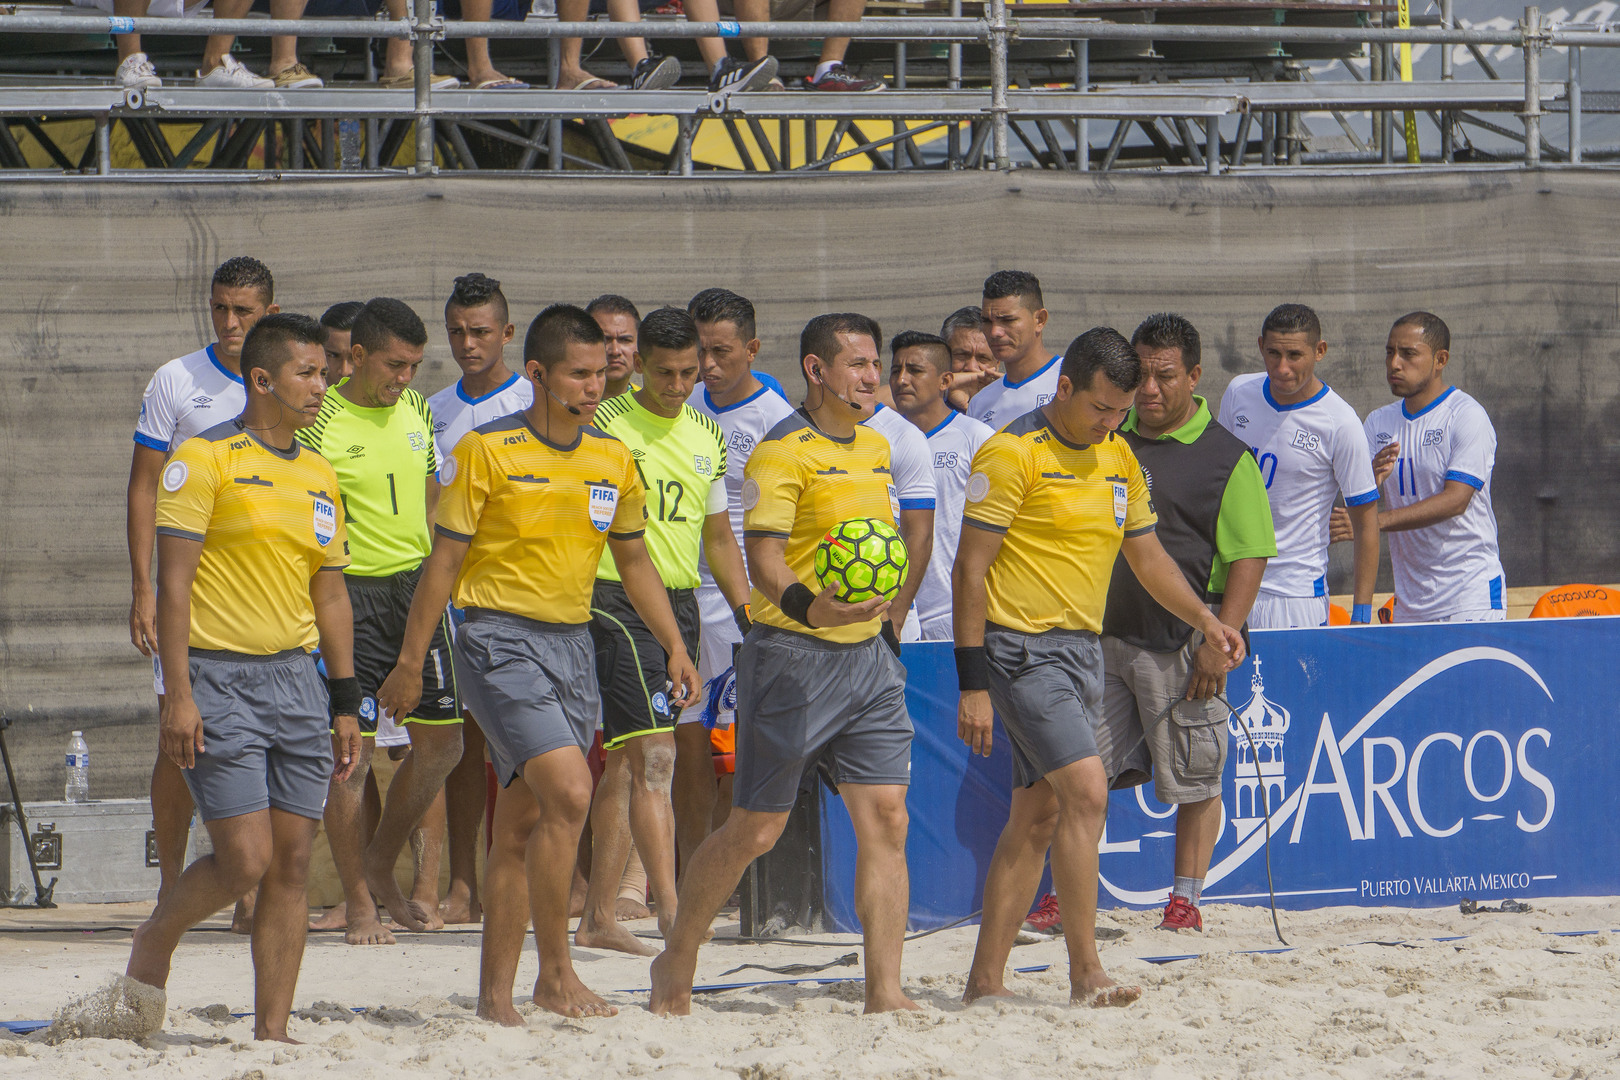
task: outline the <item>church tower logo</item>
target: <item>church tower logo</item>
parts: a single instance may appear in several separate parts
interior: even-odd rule
[[[1264,821],[1267,805],[1275,813],[1285,797],[1284,739],[1291,722],[1290,712],[1265,697],[1260,658],[1256,653],[1252,657],[1251,698],[1228,722],[1236,768],[1232,823],[1239,843]]]

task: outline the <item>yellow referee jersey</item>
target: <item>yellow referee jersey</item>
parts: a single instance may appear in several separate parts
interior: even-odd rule
[[[842,521],[860,518],[878,518],[892,523],[898,520],[899,508],[891,471],[889,442],[880,434],[861,425],[849,439],[837,439],[818,430],[800,410],[784,418],[764,436],[747,460],[741,496],[744,513],[744,537],[778,537],[786,540],[786,562],[797,578],[818,594],[821,590],[814,576],[814,553],[825,534]],[[843,643],[866,641],[880,633],[880,619],[839,627],[810,629],[787,616],[756,589],[752,593],[751,608],[753,621]]]
[[[319,643],[309,585],[316,571],[345,568],[349,562],[347,536],[337,508],[341,498],[333,468],[324,458],[295,442],[288,452],[268,447],[234,419],[204,431],[183,443],[162,470],[156,510],[157,533],[203,542],[203,551],[191,592],[190,647],[262,656],[294,648],[313,649]]]
[[[641,536],[645,529],[644,492],[628,448],[617,439],[586,426],[570,446],[558,446],[546,440],[518,413],[479,426],[462,438],[440,472],[443,487],[435,528],[443,535],[470,543],[455,588],[455,605],[498,610],[545,622],[576,625],[589,622],[591,598],[598,562],[609,535],[621,540]]]
[[[988,621],[1015,630],[1036,634],[1053,628],[1084,629],[1100,634],[1110,576],[1123,539],[1154,530],[1156,517],[1141,467],[1124,440],[1113,435],[1095,446],[1079,446],[1063,440],[1038,409],[1022,416],[986,441],[975,455],[966,492],[963,525],[1005,534],[1003,544],[987,573]]]

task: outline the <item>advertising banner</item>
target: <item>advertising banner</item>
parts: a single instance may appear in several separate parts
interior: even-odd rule
[[[1620,894],[1620,861],[1612,858],[1617,815],[1614,664],[1620,663],[1620,618],[1600,618],[1253,632],[1253,653],[1227,680],[1229,751],[1223,780],[1221,829],[1203,894],[1206,902],[1267,902],[1266,819],[1269,807],[1271,871],[1279,906],[1302,908],[1337,905],[1443,906],[1465,899]],[[908,700],[915,725],[909,851],[913,925],[931,927],[974,912],[982,899],[983,876],[1007,807],[1011,768],[1003,747],[989,759],[972,759],[955,735],[954,669],[949,645],[907,645]],[[1149,907],[1163,905],[1172,876],[1175,809],[1157,802],[1150,786],[1114,792],[1101,848],[1100,905]],[[853,836],[839,800],[828,798],[824,814],[827,903],[834,923],[852,928]]]

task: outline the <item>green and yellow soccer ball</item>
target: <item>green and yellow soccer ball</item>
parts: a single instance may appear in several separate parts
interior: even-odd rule
[[[817,547],[814,558],[816,579],[823,589],[831,587],[837,589],[836,600],[848,603],[860,603],[878,596],[892,600],[908,578],[909,558],[904,541],[890,522],[880,519],[865,518],[844,521],[828,532]]]

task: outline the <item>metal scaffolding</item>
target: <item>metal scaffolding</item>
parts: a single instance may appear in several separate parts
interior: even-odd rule
[[[364,84],[291,91],[218,90],[184,87],[126,91],[110,86],[0,85],[0,165],[15,171],[26,164],[12,131],[13,123],[47,147],[60,171],[109,174],[112,126],[122,124],[149,170],[187,170],[206,149],[213,167],[261,172],[387,168],[413,139],[408,172],[425,177],[441,168],[490,168],[471,147],[506,146],[505,168],[693,174],[693,133],[710,120],[723,126],[746,170],[769,173],[822,171],[855,156],[886,172],[920,168],[1009,168],[1017,164],[1081,171],[1121,167],[1132,130],[1146,137],[1142,158],[1162,167],[1221,171],[1307,163],[1306,140],[1296,119],[1303,113],[1332,114],[1356,148],[1355,154],[1315,155],[1334,164],[1395,164],[1393,117],[1427,114],[1442,134],[1428,160],[1456,160],[1456,134],[1463,123],[1514,141],[1524,165],[1588,159],[1581,137],[1582,110],[1620,111],[1616,95],[1581,92],[1580,49],[1620,46],[1620,24],[1554,24],[1530,6],[1514,29],[1457,29],[1446,3],[1439,27],[1262,26],[1108,22],[1090,18],[1014,17],[1003,0],[987,1],[983,17],[881,17],[852,22],[670,23],[446,22],[433,14],[431,0],[416,0],[409,20],[134,19],[83,15],[0,14],[0,34],[129,33],[199,36],[217,34],[406,39],[413,43],[415,89],[386,90]],[[460,38],[607,39],[633,36],[810,39],[833,37],[895,43],[895,87],[879,94],[711,93],[699,90],[432,90],[433,43]],[[1090,62],[1093,43],[1254,43],[1277,51],[1292,47],[1368,47],[1373,79],[1319,84],[1298,70],[1240,81],[1096,84]],[[1013,43],[1056,42],[1070,47],[1069,90],[1016,87],[1008,56]],[[1455,48],[1509,47],[1523,54],[1523,80],[1462,81],[1451,78],[1450,52]],[[1389,81],[1391,48],[1402,43],[1444,45],[1440,81]],[[949,44],[946,89],[909,88],[906,42]],[[664,152],[621,142],[608,122],[631,116],[674,117],[673,146]],[[76,162],[51,141],[42,123],[65,119],[90,120],[96,133]],[[961,45],[985,46],[990,60],[988,86],[962,88]],[[1571,49],[1568,81],[1548,84],[1540,78],[1540,56],[1549,46]],[[1556,109],[1569,111],[1569,145],[1556,148],[1543,137],[1542,118]],[[197,128],[182,147],[172,148],[161,127],[180,121]],[[1344,117],[1372,114],[1371,141],[1360,140]],[[1088,121],[1113,123],[1107,142],[1094,146]],[[1484,119],[1484,113],[1515,113],[1523,131]]]

